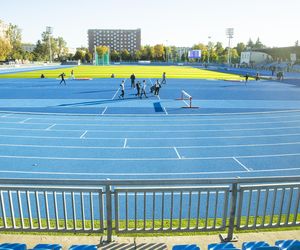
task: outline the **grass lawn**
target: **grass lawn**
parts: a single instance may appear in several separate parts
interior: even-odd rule
[[[46,78],[57,78],[59,74],[63,72],[66,74],[66,78],[70,76],[70,73],[73,68],[74,74],[76,78],[110,78],[112,73],[114,73],[116,78],[129,78],[133,72],[137,78],[156,78],[160,79],[162,77],[162,73],[166,71],[167,78],[199,79],[204,79],[241,80],[242,78],[238,75],[229,74],[211,71],[207,70],[184,66],[126,66],[117,65],[113,66],[77,66],[69,68],[56,69],[50,70],[39,70],[27,72],[23,72],[10,74],[0,74],[0,78],[40,78],[41,74],[44,74]]]

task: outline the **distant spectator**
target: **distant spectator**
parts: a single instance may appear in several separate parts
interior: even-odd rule
[[[66,86],[66,82],[64,78],[65,77],[65,73],[63,73],[58,76],[61,77],[61,79],[60,84],[64,83]]]
[[[119,98],[121,98],[121,96],[124,100],[125,90],[125,82],[123,79],[121,85],[120,83],[121,91],[121,95],[120,93]]]
[[[161,85],[162,84],[166,84],[166,72],[163,72],[162,79]]]
[[[139,97],[140,95],[140,83],[138,80],[136,84],[136,89],[137,91],[136,96]]]
[[[159,95],[159,91],[161,87],[161,86],[158,80],[157,80],[155,84],[154,96],[155,95]]]
[[[41,79],[45,78],[44,74],[41,74],[40,78],[43,78]]]
[[[147,85],[146,84],[146,80],[143,80],[143,84],[140,97],[142,99],[143,94],[146,98],[148,98],[146,94],[146,89]]]
[[[245,81],[247,84],[248,81],[249,75],[250,74],[246,73],[245,77]]]
[[[259,73],[257,73],[255,79],[256,81],[260,80],[260,76]]]
[[[111,78],[115,78],[115,74],[113,72],[111,75]]]
[[[130,76],[131,82],[131,88],[135,88],[135,80],[136,78],[134,73]]]
[[[71,79],[74,80],[75,78],[74,74],[74,70],[72,68],[71,73]]]

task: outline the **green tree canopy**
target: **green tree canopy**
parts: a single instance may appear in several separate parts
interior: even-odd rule
[[[12,47],[9,42],[10,41],[8,41],[4,39],[0,38],[0,60],[5,60],[8,56],[10,53],[12,49]]]
[[[106,54],[108,52],[109,48],[106,46],[97,46],[96,49],[96,51],[99,57],[102,58],[104,54]]]

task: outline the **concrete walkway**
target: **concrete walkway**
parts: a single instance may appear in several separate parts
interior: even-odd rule
[[[178,244],[198,244],[202,250],[207,249],[207,244],[220,242],[219,236],[216,234],[209,235],[189,236],[144,237],[116,237],[113,242],[109,244],[101,244],[102,239],[98,236],[58,236],[36,235],[1,234],[0,235],[0,243],[8,242],[13,243],[26,243],[29,249],[40,243],[53,244],[61,244],[64,249],[68,249],[71,245],[78,244],[93,244],[97,245],[99,249],[108,250],[123,250],[132,249],[149,250],[172,249],[172,246]],[[296,239],[300,240],[300,230],[294,230],[290,231],[263,232],[257,233],[238,233],[238,241],[233,243],[237,247],[241,247],[243,242],[252,241],[265,241],[271,245],[274,245],[276,240],[283,239]]]

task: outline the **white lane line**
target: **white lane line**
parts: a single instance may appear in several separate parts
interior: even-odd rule
[[[14,114],[6,114],[1,116],[2,118],[12,116]]]
[[[157,96],[157,97],[160,101],[160,96],[158,95]]]
[[[108,107],[105,107],[105,108],[101,114],[101,115],[105,115],[104,114],[106,111]],[[74,124],[73,123],[73,125],[74,125]]]
[[[111,139],[120,140],[124,140],[123,146],[91,146],[71,146],[65,145],[67,146],[57,145],[53,145],[25,144],[10,144],[0,143],[0,146],[9,147],[43,147],[64,148],[109,148],[120,149],[125,147],[129,147],[127,145],[128,138],[121,139],[117,138],[113,138]],[[296,142],[294,143],[289,143],[259,144],[255,144],[243,145],[245,144],[237,145],[227,145],[205,146],[176,146],[177,149],[199,149],[204,148],[202,149],[211,148],[223,148],[250,147],[261,147],[274,146],[295,145],[299,145],[300,143],[300,142]],[[131,149],[172,149],[175,147],[173,146],[130,146]],[[64,137],[62,138],[66,139],[68,138]],[[73,141],[73,138],[69,138],[72,139]],[[76,139],[78,139],[77,136]],[[133,139],[132,137],[131,140]]]
[[[88,131],[86,130],[80,137],[80,139],[83,139],[86,134]]]
[[[291,119],[292,118],[299,117],[300,115],[296,115],[294,114],[281,116],[283,115],[277,116],[264,116],[260,117],[260,116],[247,117],[247,115],[244,117],[234,117],[218,118],[220,117],[209,118],[197,117],[197,114],[194,114],[195,118],[189,118],[181,117],[182,115],[179,116],[175,114],[171,114],[168,119],[172,121],[183,121],[221,121],[226,120],[224,121],[233,120],[256,120],[256,121],[260,119],[278,119],[287,118]],[[55,120],[70,121],[82,121],[82,118],[80,114],[79,116],[80,118],[74,118],[70,119],[69,117],[59,118],[57,117],[58,115],[51,117],[51,121]],[[45,115],[48,117],[43,117],[43,114],[39,115],[35,114],[33,118],[31,119],[45,120],[49,120],[49,115]],[[23,118],[24,115],[17,116],[17,114],[13,117],[9,117],[13,115],[11,114],[7,116],[8,120],[9,119]],[[135,120],[142,121],[148,121],[148,119],[142,119],[138,117],[134,116]],[[106,117],[105,121],[116,121],[110,117]],[[95,119],[96,118],[90,119],[88,119],[89,116],[84,119],[86,121],[94,121]],[[295,122],[300,121],[300,120],[293,120],[295,121],[289,120],[291,121],[284,121],[287,122]],[[147,116],[150,116],[154,118],[158,115],[153,116],[148,114]],[[1,117],[7,117],[4,115],[5,116],[0,116]],[[76,115],[72,115],[74,116],[76,117]],[[243,124],[245,123],[240,123]]]
[[[203,174],[207,175],[208,174],[216,175],[217,174],[232,174],[245,173],[245,171],[223,171],[201,172],[178,172],[174,173],[170,172],[152,173],[110,173],[89,172],[91,173],[83,172],[51,172],[29,171],[18,171],[0,170],[0,173],[4,173],[23,174],[34,174],[47,175],[51,174],[56,175],[71,175],[98,176],[108,175],[109,176],[132,176],[130,175],[139,176],[151,176],[172,175],[180,175],[178,176],[187,175],[195,175],[199,174],[199,175]],[[252,173],[273,172],[278,172],[295,171],[300,170],[300,168],[284,168],[282,169],[274,169],[258,170],[254,170],[250,172]]]
[[[295,127],[283,127],[275,128],[277,127],[266,128],[244,129],[192,129],[184,130],[186,129],[176,130],[164,130],[160,129],[160,130],[153,131],[151,132],[160,133],[172,133],[193,132],[224,132],[245,131],[254,131],[275,130],[300,129],[300,126]],[[118,129],[116,130],[94,129],[89,129],[90,131],[97,132],[126,132],[130,133],[143,132],[148,132],[148,130],[141,130],[143,129],[138,130],[134,129],[135,130],[127,130],[129,129],[123,130]],[[115,128],[122,127],[126,128],[127,127],[135,127],[133,126],[140,127],[168,127],[173,125],[170,125],[137,125],[128,125],[124,126],[120,125],[102,125],[101,123],[101,127],[111,127]],[[0,127],[0,130],[10,130],[23,131],[21,130],[28,131],[26,130],[33,131],[43,131],[46,129],[38,128],[18,128],[4,127]],[[82,129],[56,129],[56,131],[82,131]],[[98,127],[99,125],[100,124],[96,125],[86,126],[87,127],[92,127],[90,126]],[[64,126],[68,126],[66,125],[61,125],[57,124],[55,125]],[[178,126],[182,127],[182,124]],[[72,126],[74,125],[68,125],[70,126],[68,127]]]
[[[269,127],[245,128],[228,129],[225,131],[240,130],[264,130],[285,129],[300,128],[299,124],[300,120],[295,121],[290,121],[272,122],[238,123],[192,123],[188,126],[192,127],[215,126],[223,128],[225,126],[240,126],[244,127],[246,125],[262,125],[269,124],[273,126]],[[180,123],[175,123],[179,120],[171,120],[173,119],[167,120],[154,120],[155,124],[149,124],[149,119],[147,120],[136,120],[142,123],[140,124],[133,124],[138,127],[149,126],[172,127],[177,127],[182,126],[183,122],[187,122],[189,120],[180,120]],[[101,122],[110,122],[114,120],[115,124],[101,124],[102,126],[109,127],[120,127],[133,126],[132,123],[125,123],[122,119],[122,124],[119,124],[120,121],[116,119],[110,120],[102,119]],[[96,126],[100,123],[57,123],[58,125],[65,126]],[[47,122],[27,122],[27,124],[34,125],[42,125],[52,123],[49,121]],[[23,121],[11,122],[6,122],[0,121],[0,124],[18,124],[25,121],[29,119],[35,119],[33,118],[29,118]],[[204,131],[216,131],[216,129],[201,129]],[[299,126],[286,126],[291,124],[289,123],[294,123]],[[274,126],[274,124],[278,124],[281,126]],[[104,113],[108,107],[106,107],[103,112]],[[167,113],[166,108],[162,108],[166,111]],[[95,122],[95,119],[91,120]]]
[[[118,93],[120,89],[121,88],[118,88],[114,95],[111,99],[111,100],[115,100],[114,99]]]
[[[180,152],[178,152],[176,147],[173,147],[176,153],[178,158],[181,159],[181,157],[179,153]]]
[[[209,157],[187,157],[179,159],[178,157],[176,158],[123,158],[91,158],[87,157],[87,158],[62,157],[58,157],[36,156],[22,156],[4,155],[0,155],[0,158],[4,158],[23,159],[45,159],[50,160],[48,159],[54,160],[52,159],[59,160],[67,160],[88,161],[160,161],[181,160],[207,160],[228,159],[233,159],[233,156]],[[294,153],[292,154],[286,154],[260,155],[238,156],[234,156],[236,158],[260,158],[283,157],[292,156],[300,156],[300,153]]]
[[[268,111],[250,112],[230,113],[210,113],[202,114],[204,113],[198,114],[172,114],[173,117],[193,117],[218,116],[227,116],[231,115],[234,116],[247,115],[266,114],[287,113],[300,112],[300,110],[294,110],[274,111]],[[98,115],[94,114],[84,114],[64,113],[57,113],[37,112],[23,112],[19,111],[17,112],[11,112],[11,115],[15,115],[20,114],[28,115],[59,116],[69,116],[88,117],[94,117]],[[157,117],[160,115],[158,114],[148,114],[144,113],[146,114],[134,114],[135,117],[146,117],[144,116],[153,117]],[[132,116],[132,114],[109,114],[109,116],[114,117],[121,117],[119,116],[125,117]]]
[[[150,81],[151,85],[153,85],[153,83],[151,79],[149,78],[148,78]]]
[[[49,130],[55,126],[57,125],[55,124],[52,125],[45,129],[45,130]]]
[[[25,123],[27,121],[31,120],[31,118],[27,118],[24,120],[17,123]]]
[[[276,137],[295,136],[299,136],[300,134],[276,134],[272,135],[264,135],[244,136],[229,136],[209,137],[137,137],[139,138],[131,137],[127,137],[128,139],[137,140],[183,140],[204,139],[230,139],[251,138],[259,138]],[[18,135],[6,135],[0,134],[0,137],[17,138],[27,138],[52,139],[62,138],[63,139],[78,139],[78,137],[70,136],[48,136]],[[101,140],[105,139],[110,140],[119,140],[126,139],[123,137],[116,138],[112,137],[90,137],[87,139],[94,140]],[[66,131],[71,131],[69,130],[51,130],[55,132]]]
[[[231,157],[241,166],[248,172],[250,172],[250,171],[247,167],[234,157]]]
[[[167,116],[168,114],[168,113],[165,107],[163,109],[166,114]]]

